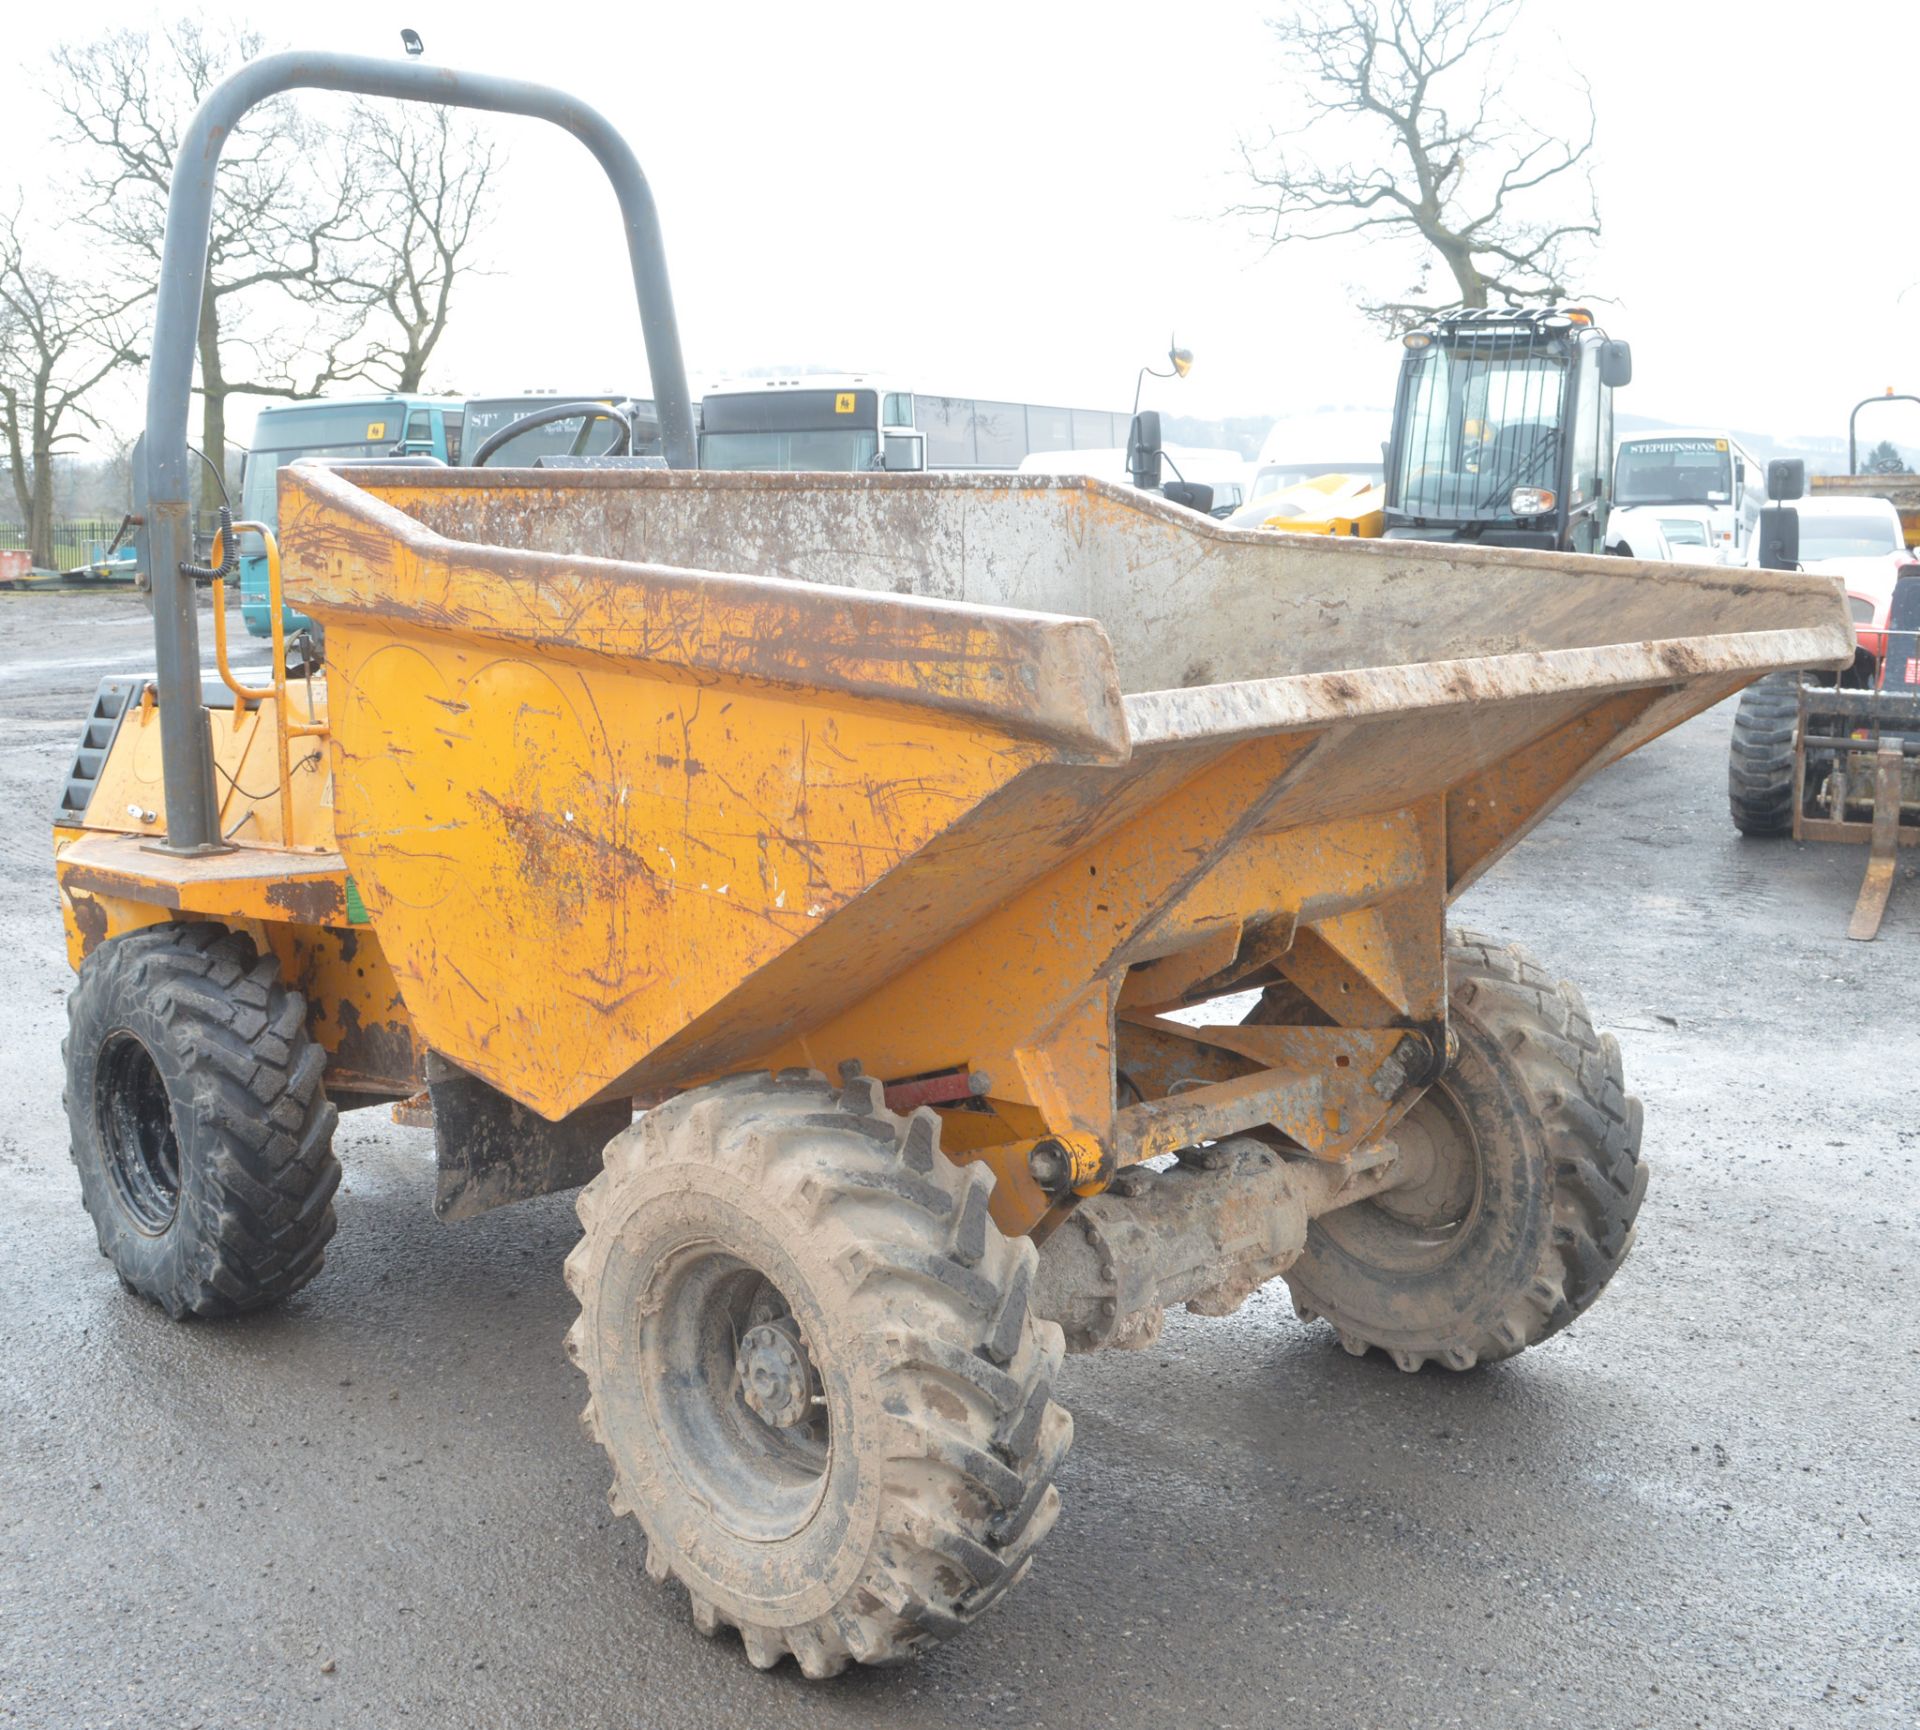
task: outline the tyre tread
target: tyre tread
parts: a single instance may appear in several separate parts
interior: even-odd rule
[[[1742,692],[1733,720],[1729,754],[1729,807],[1734,826],[1744,834],[1758,838],[1790,834],[1793,824],[1794,739],[1797,725],[1799,673],[1783,672],[1768,675]]]
[[[583,1191],[578,1208],[589,1235],[567,1260],[567,1279],[584,1306],[573,1349],[578,1357],[596,1327],[593,1239],[624,1216],[616,1190],[672,1154],[680,1126],[698,1120],[712,1149],[742,1156],[744,1178],[771,1195],[790,1194],[815,1230],[841,1229],[851,1239],[840,1255],[886,1397],[884,1502],[874,1545],[853,1586],[827,1613],[783,1628],[732,1614],[706,1594],[663,1535],[648,1531],[650,1573],[677,1575],[688,1588],[697,1629],[736,1626],[750,1661],[763,1668],[790,1654],[809,1678],[835,1674],[850,1662],[891,1663],[966,1627],[1022,1578],[1060,1506],[1053,1479],[1072,1437],[1072,1419],[1051,1397],[1065,1347],[1059,1328],[1029,1313],[1036,1256],[1029,1240],[1004,1237],[990,1219],[991,1174],[940,1154],[938,1115],[924,1107],[904,1117],[887,1111],[879,1082],[857,1075],[830,1093],[821,1077],[738,1078],[670,1101],[610,1143],[605,1168]],[[614,1500],[646,1524],[643,1497],[621,1479],[616,1455]]]
[[[1328,1294],[1312,1288],[1310,1267],[1296,1263],[1296,1301],[1306,1313],[1332,1321],[1346,1350],[1358,1355],[1378,1348],[1409,1372],[1433,1361],[1457,1370],[1504,1359],[1559,1332],[1588,1309],[1618,1270],[1632,1245],[1634,1222],[1646,1193],[1649,1169],[1641,1158],[1642,1111],[1638,1099],[1626,1093],[1620,1049],[1613,1036],[1597,1033],[1578,988],[1549,974],[1526,952],[1468,929],[1447,936],[1450,999],[1507,1053],[1512,1075],[1536,1115],[1545,1144],[1551,1225],[1543,1234],[1538,1263],[1493,1312],[1462,1335],[1438,1337],[1425,1350],[1374,1338]]]
[[[323,1091],[326,1053],[305,1034],[306,999],[281,981],[275,957],[257,954],[250,938],[214,923],[154,926],[115,940],[89,958],[69,998],[70,1030],[89,1024],[115,1003],[142,1004],[160,1022],[166,1040],[193,1078],[197,1171],[205,1192],[183,1191],[179,1225],[196,1233],[179,1275],[164,1287],[130,1281],[175,1317],[233,1315],[290,1297],[318,1273],[337,1221],[331,1204],[342,1174],[330,1144],[338,1113]],[[128,1281],[117,1253],[125,1227],[103,1186],[109,1182],[94,1147],[91,1109],[69,1069],[66,1092],[73,1156],[103,1249]],[[62,1049],[72,1061],[75,1044],[72,1032]]]

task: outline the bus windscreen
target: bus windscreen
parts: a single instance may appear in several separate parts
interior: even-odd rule
[[[863,472],[877,467],[879,457],[879,393],[872,390],[839,391],[824,389],[708,395],[702,404],[701,467],[713,470],[791,472]]]
[[[263,410],[257,420],[251,448],[256,451],[296,450],[307,453],[340,451],[351,454],[382,454],[403,439],[406,406],[399,403],[355,405],[313,404]]]
[[[879,399],[877,391],[824,389],[708,395],[702,404],[702,428],[709,433],[750,432],[800,432],[879,428]]]
[[[1621,506],[1676,504],[1725,504],[1732,498],[1728,439],[1679,437],[1638,439],[1620,444],[1616,467],[1614,504]]]

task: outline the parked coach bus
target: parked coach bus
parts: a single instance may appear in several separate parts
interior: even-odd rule
[[[914,393],[873,375],[809,375],[797,377],[733,382],[714,386],[702,398],[701,465],[703,469],[841,472],[947,470],[1015,471],[1033,452],[1107,450],[1125,445],[1129,416],[1115,412]]]
[[[244,465],[240,517],[277,528],[277,476],[280,469],[302,455],[335,458],[422,455],[457,464],[461,451],[463,404],[416,395],[391,395],[294,403],[263,408],[256,419],[251,448]],[[262,553],[242,553],[241,564],[242,612],[248,632],[257,636],[271,635],[266,564]],[[286,608],[286,631],[311,629],[311,621]]]

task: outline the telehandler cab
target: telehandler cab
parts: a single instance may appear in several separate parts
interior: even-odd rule
[[[1054,1479],[1073,1429],[1055,1394],[1063,1351],[1151,1342],[1169,1305],[1224,1315],[1274,1276],[1351,1351],[1461,1371],[1543,1340],[1590,1306],[1625,1257],[1646,1184],[1640,1109],[1576,992],[1497,940],[1446,929],[1447,905],[1589,774],[1769,670],[1840,660],[1852,642],[1838,591],[1826,580],[1446,544],[1295,539],[1241,531],[1105,483],[972,475],[700,473],[658,225],[634,157],[600,115],[549,89],[414,64],[291,53],[257,61],[211,93],[176,155],[142,459],[141,557],[153,580],[157,673],[102,685],[55,824],[58,881],[73,965],[65,1093],[83,1198],[122,1281],[180,1318],[253,1310],[312,1280],[335,1227],[335,1113],[430,1092],[443,1216],[579,1185],[583,1234],[564,1269],[582,1311],[567,1337],[620,1508],[645,1528],[650,1573],[684,1581],[700,1628],[734,1627],[757,1666],[792,1656],[809,1677],[900,1658],[969,1624],[1020,1579],[1060,1510]],[[533,115],[572,130],[612,179],[626,231],[668,471],[289,466],[279,478],[279,536],[234,523],[206,568],[192,564],[186,420],[213,176],[222,142],[255,102],[303,86]],[[265,555],[274,621],[285,597],[325,628],[324,666],[250,688],[225,657],[224,577],[242,544]],[[196,586],[212,583],[217,680],[202,682]],[[1238,1022],[1205,1006],[1256,989],[1260,1007]]]

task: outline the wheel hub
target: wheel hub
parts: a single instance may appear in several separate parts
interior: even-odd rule
[[[1450,1258],[1462,1243],[1480,1203],[1484,1154],[1467,1113],[1445,1080],[1431,1088],[1396,1128],[1398,1180],[1393,1187],[1349,1207],[1325,1214],[1314,1223],[1318,1232],[1351,1257],[1375,1270],[1411,1275],[1433,1269]]]
[[[764,1423],[786,1430],[805,1423],[812,1415],[813,1369],[798,1327],[791,1315],[753,1325],[741,1339],[736,1356],[736,1375],[744,1402]]]
[[[166,1088],[151,1053],[133,1034],[121,1031],[104,1043],[96,1072],[94,1105],[96,1129],[113,1186],[140,1233],[160,1236],[171,1226],[179,1207],[182,1176],[180,1150]]]

